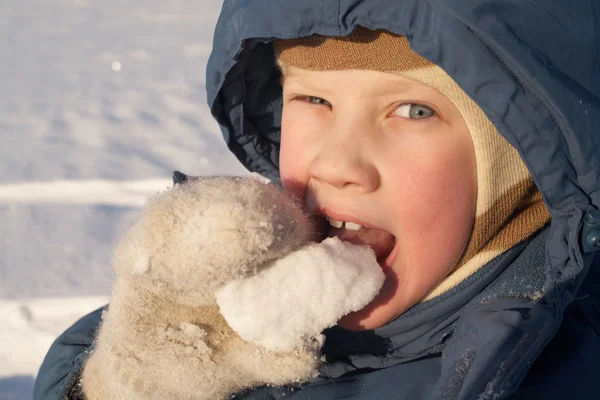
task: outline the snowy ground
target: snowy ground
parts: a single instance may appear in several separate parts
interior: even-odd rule
[[[226,149],[206,106],[204,76],[220,0],[105,0],[98,2],[87,0],[3,0],[0,4],[0,178],[0,399],[31,399],[34,379],[45,352],[55,337],[79,317],[106,302],[111,282],[110,251],[125,228],[135,220],[146,197],[169,186],[171,170],[178,169],[191,175],[246,174],[242,167]]]

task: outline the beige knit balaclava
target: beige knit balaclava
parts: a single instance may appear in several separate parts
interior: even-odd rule
[[[476,216],[472,233],[464,253],[453,271],[423,300],[428,300],[447,291],[461,282],[497,256],[525,239],[541,228],[550,218],[542,198],[518,152],[502,137],[480,108],[467,95],[441,68],[412,51],[406,38],[381,30],[373,31],[358,27],[350,36],[337,38],[314,35],[310,37],[275,41],[274,46],[277,61],[280,66],[289,65],[309,70],[369,69],[396,74],[422,82],[438,90],[450,99],[461,112],[470,131],[475,149],[477,169],[477,195]]]

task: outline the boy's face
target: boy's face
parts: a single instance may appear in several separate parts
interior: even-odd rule
[[[447,97],[424,84],[398,75],[368,70],[310,71],[288,66],[284,72],[284,101],[281,138],[280,171],[284,188],[304,200],[312,213],[339,221],[348,221],[363,225],[357,232],[353,223],[330,229],[329,235],[353,242],[369,244],[374,250],[386,276],[385,282],[378,296],[362,310],[347,315],[339,322],[342,327],[357,330],[377,328],[392,320],[425,297],[456,265],[470,236],[474,220],[477,192],[475,154],[469,131],[461,113]]]

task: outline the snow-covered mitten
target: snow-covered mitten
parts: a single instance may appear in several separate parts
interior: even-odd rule
[[[333,238],[317,244],[312,242],[314,231],[311,221],[296,202],[273,186],[254,178],[215,177],[186,179],[176,175],[179,184],[149,200],[139,223],[124,236],[115,253],[114,264],[116,276],[111,299],[92,351],[82,373],[82,388],[87,400],[223,399],[245,388],[267,384],[278,385],[306,380],[316,375],[320,360],[321,332],[347,313],[364,307],[377,293],[383,282],[383,274],[370,248],[345,243]]]

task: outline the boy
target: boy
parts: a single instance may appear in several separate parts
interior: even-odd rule
[[[381,293],[367,308],[347,316],[328,332],[320,378],[308,384],[282,388],[259,388],[235,397],[250,399],[377,399],[565,398],[594,398],[600,340],[600,263],[594,252],[599,223],[593,215],[600,202],[600,140],[593,130],[600,122],[600,89],[595,26],[600,26],[596,12],[581,3],[521,4],[500,2],[376,1],[296,2],[226,1],[223,7],[207,72],[210,105],[234,153],[250,169],[281,181],[283,187],[303,200],[309,210],[332,226],[322,233],[373,246],[387,278]],[[54,399],[75,376],[98,318],[97,313],[75,326],[51,349],[36,383],[36,398]]]

